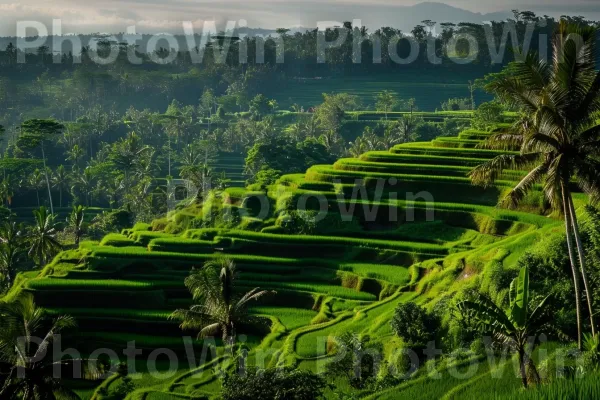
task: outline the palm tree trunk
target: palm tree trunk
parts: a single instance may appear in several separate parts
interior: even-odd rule
[[[43,142],[41,146],[42,153],[43,163],[46,182],[48,192],[50,207],[51,214],[54,215],[54,212],[52,198],[49,179],[48,174],[48,169],[47,171]]]
[[[574,234],[580,265],[581,273],[583,280],[585,293],[589,311],[592,335],[595,336],[595,329],[592,294],[588,282],[585,264],[585,256],[581,239],[579,232],[579,228],[573,202],[572,195],[569,194],[568,198],[572,224]]]
[[[63,208],[62,207],[62,187],[59,187],[59,207]]]
[[[570,208],[568,204],[566,189],[564,184],[561,184],[562,192],[563,208],[565,224],[567,243],[569,256],[573,277],[574,289],[575,293],[576,313],[578,337],[578,349],[582,350],[581,310],[579,281],[574,254],[571,232],[571,227]]]
[[[36,194],[38,209],[40,206],[40,200],[39,195],[39,191],[36,187]]]

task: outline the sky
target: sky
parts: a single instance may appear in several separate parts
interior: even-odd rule
[[[373,1],[343,0],[175,0],[171,1],[151,0],[104,0],[100,2],[88,0],[0,0],[0,36],[16,36],[16,21],[39,21],[50,29],[52,19],[60,18],[62,22],[62,34],[104,32],[113,33],[124,32],[128,26],[135,26],[137,33],[156,33],[161,32],[182,33],[182,21],[189,21],[199,28],[205,20],[223,21],[244,19],[250,27],[272,28],[301,26],[306,27],[315,27],[318,21],[335,21],[360,18],[365,25],[376,27],[383,25],[393,26],[394,16],[412,12],[405,6],[412,6],[419,2],[408,0],[377,0]],[[513,8],[534,10],[540,14],[559,16],[563,14],[582,15],[592,19],[600,19],[600,0],[510,0],[506,1],[490,0],[447,0],[443,3],[477,13],[508,12]],[[444,15],[432,15],[440,20]]]

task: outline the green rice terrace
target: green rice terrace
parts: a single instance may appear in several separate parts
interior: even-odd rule
[[[410,300],[429,309],[444,305],[457,291],[488,285],[498,270],[512,271],[525,250],[562,228],[562,221],[545,215],[540,193],[533,192],[518,212],[496,207],[499,198],[526,173],[522,171],[506,171],[492,187],[473,186],[467,175],[473,167],[501,153],[475,146],[490,133],[470,130],[455,137],[439,138],[432,142],[399,144],[387,151],[368,152],[357,158],[343,158],[331,165],[313,165],[303,174],[285,175],[264,192],[251,192],[239,187],[212,194],[201,204],[183,207],[150,224],[139,224],[118,234],[110,234],[99,242],[82,242],[79,248],[62,252],[42,272],[21,273],[10,296],[21,290],[33,294],[36,303],[53,315],[67,314],[76,318],[79,327],[71,338],[79,350],[101,346],[121,350],[132,340],[146,353],[162,347],[174,349],[180,356],[185,354],[179,322],[167,319],[173,310],[191,305],[190,295],[183,283],[192,268],[200,268],[206,261],[226,257],[234,261],[240,273],[240,289],[247,290],[258,287],[278,292],[253,305],[250,312],[271,319],[270,328],[249,331],[245,341],[250,345],[249,364],[257,362],[254,356],[268,349],[263,366],[292,366],[317,372],[334,356],[331,345],[333,338],[348,331],[368,336],[381,347],[387,360],[401,343],[389,324],[397,306]],[[374,393],[351,388],[347,383],[339,390],[374,399],[453,399],[480,398],[477,391],[484,386],[507,399],[520,393],[520,383],[509,358],[492,369],[484,362],[468,381],[447,372],[465,370],[483,355],[467,352],[435,366],[435,370],[421,369],[411,379]],[[143,379],[127,399],[158,399],[209,398],[218,395],[220,384],[212,369],[216,362],[229,356],[219,349],[217,356],[192,369],[184,358],[180,359],[177,372],[162,381],[142,370],[136,373]],[[99,387],[79,387],[82,398],[102,398],[100,394],[122,379],[115,375]],[[298,207],[306,209],[304,216],[315,221],[306,232],[297,233]],[[554,344],[544,347],[552,355],[562,347]],[[207,227],[212,219],[221,219],[220,228]],[[199,353],[202,341],[195,341],[193,346]],[[436,370],[444,379],[433,379]],[[196,332],[184,332],[193,338]]]

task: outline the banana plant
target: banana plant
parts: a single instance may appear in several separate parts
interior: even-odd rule
[[[518,277],[511,282],[509,293],[509,308],[505,310],[485,297],[481,296],[475,301],[462,301],[458,306],[459,310],[470,317],[481,331],[493,333],[495,340],[505,345],[518,355],[521,378],[524,387],[528,387],[527,365],[532,373],[535,383],[539,383],[539,375],[532,360],[531,355],[535,347],[535,338],[547,321],[545,317],[545,308],[549,295],[534,307],[530,304],[529,281],[529,270],[527,266],[520,270]]]

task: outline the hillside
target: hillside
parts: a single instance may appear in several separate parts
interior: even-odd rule
[[[121,234],[110,234],[99,243],[83,242],[79,249],[63,252],[40,273],[21,274],[18,287],[34,294],[37,303],[53,314],[70,314],[77,318],[79,327],[73,343],[81,349],[103,346],[123,350],[130,339],[146,350],[167,347],[184,352],[177,323],[166,319],[174,309],[191,304],[183,280],[193,267],[199,267],[207,260],[226,255],[236,262],[244,287],[273,289],[278,292],[253,309],[255,313],[272,318],[271,332],[253,331],[246,342],[271,350],[267,365],[292,365],[314,370],[327,356],[327,339],[345,332],[365,333],[383,346],[388,357],[398,341],[388,323],[397,304],[411,300],[431,308],[451,300],[454,293],[466,287],[480,288],[487,276],[500,270],[510,271],[525,248],[562,226],[560,221],[541,215],[540,196],[530,196],[525,206],[531,213],[496,208],[497,200],[524,172],[508,170],[493,188],[472,187],[467,174],[472,167],[500,153],[475,147],[489,132],[466,131],[454,138],[440,138],[430,143],[399,144],[388,151],[369,152],[356,159],[341,159],[332,165],[315,165],[302,174],[284,176],[265,193],[231,187],[218,195],[212,195],[201,205],[183,207],[151,225],[139,224]],[[172,398],[163,393],[176,392],[181,397],[213,395],[219,386],[209,363],[191,374],[184,368],[168,382],[150,381],[131,398]],[[429,382],[426,374],[420,381],[429,391],[425,398],[438,398],[460,392],[466,381],[449,378],[441,382]],[[383,392],[379,398],[414,398],[409,384],[404,391]],[[508,391],[518,388],[519,381],[509,373],[504,381]]]

